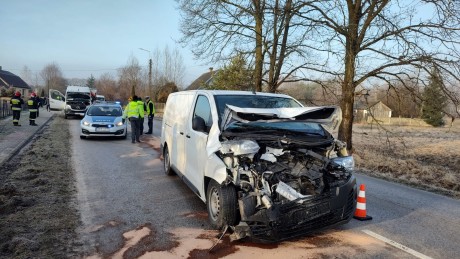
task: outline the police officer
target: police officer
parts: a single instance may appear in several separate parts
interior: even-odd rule
[[[33,91],[31,94],[31,98],[27,101],[29,112],[30,110],[29,121],[29,125],[36,126],[38,126],[35,122],[38,112],[38,106],[39,106],[37,98],[35,93]]]
[[[144,127],[144,122],[145,106],[144,102],[143,102],[141,97],[138,97],[137,101],[139,108],[139,125],[140,135],[144,134],[143,133]]]
[[[16,126],[21,126],[19,123],[22,107],[22,106],[24,103],[23,99],[21,98],[21,94],[18,90],[11,99],[10,102],[13,113],[13,125]]]
[[[146,114],[148,117],[148,125],[149,129],[148,130],[145,134],[152,134],[153,122],[153,120],[155,112],[154,104],[153,103],[149,96],[146,96]]]
[[[132,143],[135,143],[135,141],[140,142],[139,135],[140,137],[139,124],[139,113],[140,115],[137,99],[138,98],[135,94],[134,96],[129,98],[129,102],[124,111],[122,118],[124,119],[128,118],[131,124],[131,135]],[[143,106],[142,109],[143,111]]]

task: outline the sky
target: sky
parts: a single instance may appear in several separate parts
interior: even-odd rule
[[[97,78],[102,74],[108,72],[117,77],[117,68],[126,66],[130,57],[136,58],[141,66],[147,68],[151,53],[138,49],[142,48],[153,52],[156,48],[163,49],[167,45],[170,50],[177,47],[183,56],[186,69],[184,78],[183,86],[187,86],[195,79],[207,71],[207,67],[200,61],[193,60],[189,47],[183,47],[175,42],[181,37],[179,29],[180,12],[176,9],[177,3],[173,0],[0,0],[0,24],[1,28],[0,41],[0,65],[2,69],[20,75],[26,65],[34,74],[38,73],[48,64],[55,63],[61,68],[64,78],[88,78],[92,75]]]

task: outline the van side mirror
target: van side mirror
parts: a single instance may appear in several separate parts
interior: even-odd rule
[[[195,116],[192,121],[192,126],[193,130],[201,132],[203,132],[207,133],[206,125],[204,119],[202,117],[196,116]]]

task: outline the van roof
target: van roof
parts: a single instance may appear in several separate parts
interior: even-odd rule
[[[86,86],[67,86],[66,92],[85,92],[89,93],[90,92],[90,88]]]
[[[273,93],[261,92],[244,91],[224,90],[187,90],[185,91],[175,92],[175,94],[186,93],[208,93],[212,95],[254,95],[271,96],[284,97],[293,98],[289,96],[284,94]]]

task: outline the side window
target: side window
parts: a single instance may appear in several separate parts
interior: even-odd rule
[[[194,130],[200,131],[204,131],[208,132],[212,125],[212,117],[211,110],[208,98],[206,96],[200,95],[197,99],[194,110],[193,117],[192,116],[193,121],[192,126]],[[203,124],[204,121],[204,126]]]

